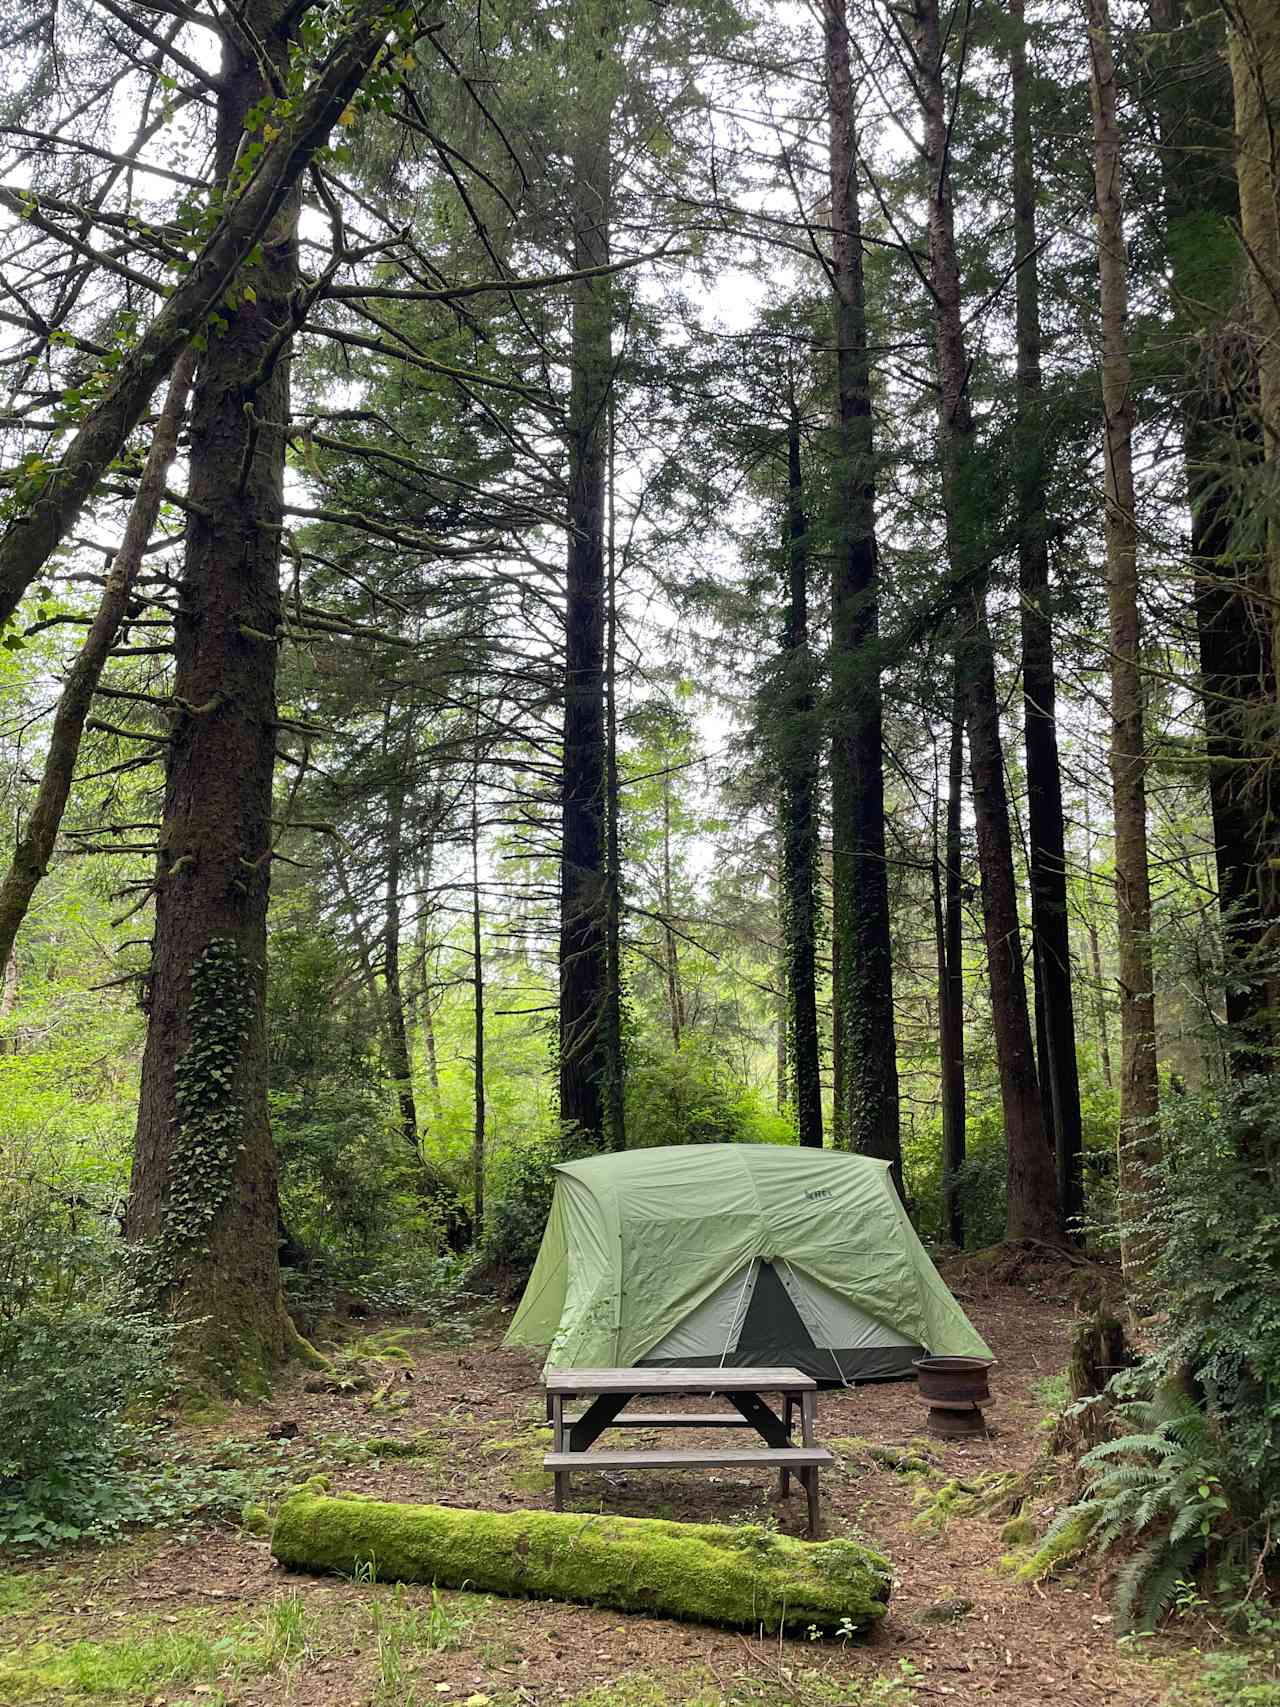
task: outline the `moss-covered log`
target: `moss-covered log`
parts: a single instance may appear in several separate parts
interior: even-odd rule
[[[885,1558],[849,1539],[810,1544],[755,1526],[698,1525],[656,1520],[529,1511],[501,1513],[331,1497],[307,1489],[285,1501],[271,1538],[274,1557],[285,1567],[350,1575],[369,1570],[381,1581],[427,1582],[515,1596],[566,1600],[636,1612],[748,1628],[815,1627],[827,1631],[866,1630],[885,1614],[892,1574]]]

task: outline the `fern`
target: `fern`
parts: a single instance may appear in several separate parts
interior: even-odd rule
[[[1162,1394],[1156,1401],[1132,1401],[1120,1409],[1135,1431],[1102,1443],[1080,1461],[1091,1479],[1084,1498],[1058,1515],[1023,1575],[1043,1575],[1082,1552],[1100,1560],[1126,1544],[1133,1549],[1116,1574],[1113,1612],[1117,1628],[1151,1630],[1171,1603],[1177,1586],[1220,1540],[1228,1509],[1214,1457],[1214,1436],[1205,1416],[1182,1394]]]

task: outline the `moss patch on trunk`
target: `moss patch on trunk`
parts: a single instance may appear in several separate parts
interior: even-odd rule
[[[285,1567],[350,1575],[369,1573],[381,1581],[427,1582],[519,1597],[550,1598],[735,1627],[796,1628],[848,1633],[865,1631],[886,1613],[892,1572],[886,1559],[851,1539],[809,1543],[754,1527],[740,1531],[726,1526],[535,1511],[501,1513],[331,1497],[304,1488],[281,1506],[272,1537],[273,1556]]]

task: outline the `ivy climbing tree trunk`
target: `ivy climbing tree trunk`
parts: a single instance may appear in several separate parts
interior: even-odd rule
[[[605,1100],[610,1071],[608,1027],[603,1023],[608,989],[608,920],[606,824],[607,752],[605,692],[605,530],[608,403],[612,384],[611,289],[608,276],[594,276],[572,286],[570,350],[568,543],[566,577],[560,946],[559,1089],[561,1121],[591,1148],[605,1148]],[[610,249],[612,75],[595,55],[610,34],[593,5],[575,23],[579,93],[576,134],[571,151],[574,268],[584,270],[608,266]]]
[[[1123,225],[1121,141],[1116,112],[1116,78],[1108,0],[1088,0],[1090,83],[1094,122],[1094,156],[1101,322],[1104,453],[1104,510],[1110,625],[1111,691],[1110,763],[1113,807],[1121,1049],[1119,1172],[1122,1220],[1131,1227],[1142,1213],[1145,1175],[1157,1159],[1158,1092],[1146,812],[1146,765],[1135,498],[1132,457],[1134,411],[1128,337],[1128,268]],[[1124,1246],[1126,1269],[1135,1274],[1143,1264],[1129,1239]]]
[[[845,0],[822,0],[829,127],[832,245],[830,264],[837,377],[837,403],[833,453],[832,634],[830,688],[833,870],[833,937],[838,944],[832,1021],[839,1038],[835,1139],[838,1145],[889,1161],[901,1193],[902,1167],[885,824],[873,431],[858,178],[858,141]]]
[[[286,422],[289,418],[288,346],[276,342],[298,285],[296,189],[284,198],[262,241],[262,259],[252,272],[254,299],[241,297],[201,356],[193,397],[187,538],[175,623],[175,676],[155,888],[154,942],[136,1144],[125,1231],[131,1242],[149,1249],[145,1267],[170,1310],[189,1319],[193,1376],[226,1389],[254,1387],[286,1350],[291,1335],[280,1288],[276,1160],[268,1116],[264,1013],[267,903],[272,855],[271,814],[277,726],[275,693]],[[271,91],[239,28],[226,31],[216,113],[216,179],[227,183],[250,109]],[[290,9],[278,0],[248,0],[239,16],[279,74],[288,66]]]
[[[782,640],[779,768],[781,772],[781,913],[784,948],[785,1035],[800,1145],[822,1148],[823,1136],[817,996],[817,886],[820,845],[818,811],[819,755],[808,609],[809,525],[804,500],[800,415],[792,398],[787,429],[788,468],[787,515],[784,542],[785,566],[785,614]]]
[[[1060,1214],[1068,1227],[1076,1227],[1083,1210],[1081,1167],[1082,1125],[1073,997],[1062,787],[1056,729],[1056,682],[1048,544],[1046,434],[1041,364],[1041,330],[1034,152],[1024,0],[1009,0],[1016,284],[1017,512],[1025,750],[1028,801],[1029,871],[1041,1107],[1054,1144]]]
[[[924,151],[930,189],[928,208],[930,280],[934,303],[943,497],[948,557],[955,588],[957,623],[956,667],[962,688],[981,883],[991,1002],[1007,1146],[1007,1238],[1061,1242],[1054,1159],[1045,1132],[1026,994],[993,648],[986,610],[987,551],[982,536],[983,503],[975,466],[975,432],[968,386],[970,367],[966,346],[949,161],[950,128],[944,78],[944,56],[937,0],[915,0],[913,45],[924,121]],[[966,43],[958,43],[961,65]]]

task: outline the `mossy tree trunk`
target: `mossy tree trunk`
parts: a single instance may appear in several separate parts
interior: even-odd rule
[[[829,274],[834,300],[837,402],[833,455],[832,638],[830,682],[832,819],[832,934],[839,948],[834,958],[833,1025],[839,1041],[834,1120],[836,1144],[890,1162],[899,1193],[903,1183],[884,804],[883,717],[879,628],[873,425],[858,176],[858,141],[845,0],[824,0],[823,11],[829,127],[832,244]]]
[[[256,1385],[289,1344],[278,1257],[277,1167],[266,1102],[265,984],[266,916],[272,854],[272,791],[277,733],[276,674],[285,435],[289,414],[288,347],[276,335],[289,322],[298,276],[296,238],[299,198],[293,191],[262,238],[261,260],[244,279],[254,290],[228,310],[225,335],[209,338],[197,372],[191,416],[187,541],[175,623],[174,715],[167,752],[146,1044],[126,1234],[152,1252],[145,1265],[166,1305],[191,1321],[192,1375],[226,1389]],[[237,28],[225,34],[216,121],[217,181],[227,183],[250,109],[272,91]],[[241,17],[278,73],[288,67],[288,8],[277,0],[248,0]]]
[[[282,1506],[271,1538],[274,1557],[288,1568],[353,1575],[374,1566],[379,1581],[423,1582],[523,1597],[547,1597],[645,1614],[771,1631],[786,1627],[834,1632],[865,1631],[884,1616],[893,1577],[887,1561],[858,1542],[842,1539],[812,1544],[753,1528],[537,1511],[490,1512],[331,1497],[309,1489],[296,1493]]]

